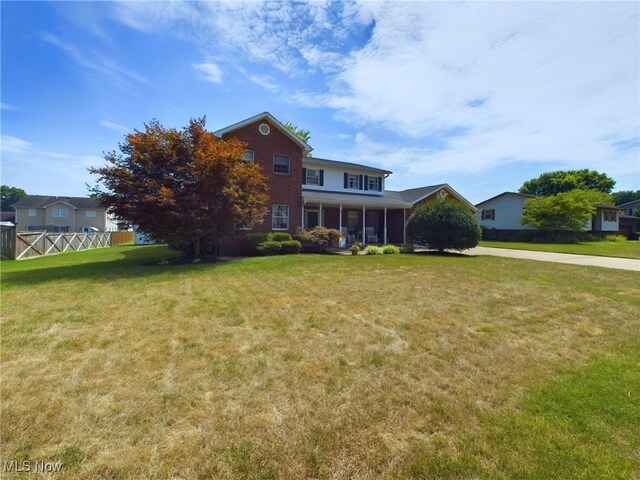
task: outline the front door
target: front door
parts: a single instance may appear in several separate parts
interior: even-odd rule
[[[310,210],[308,210],[304,213],[306,213],[306,219],[305,223],[306,229],[311,229],[319,225],[319,213],[316,209],[316,211]]]

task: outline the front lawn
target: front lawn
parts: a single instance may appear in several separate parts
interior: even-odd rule
[[[601,241],[572,243],[568,244],[552,243],[505,242],[501,241],[481,241],[480,246],[488,247],[551,252],[614,257],[640,259],[640,241],[635,241]]]
[[[244,479],[353,478],[528,478],[638,478],[640,474],[640,318],[640,273],[484,256],[479,257],[415,255],[343,256],[301,255],[239,259],[209,265],[160,265],[160,259],[176,254],[161,246],[122,246],[18,262],[2,262],[1,385],[1,461],[62,461],[63,471],[51,478]]]

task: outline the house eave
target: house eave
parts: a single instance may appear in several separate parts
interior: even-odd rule
[[[254,123],[258,121],[267,119],[279,130],[302,148],[307,154],[313,150],[307,143],[303,141],[294,134],[272,115],[268,112],[264,112],[236,123],[222,129],[217,130],[213,132],[216,137],[221,138],[225,135]]]

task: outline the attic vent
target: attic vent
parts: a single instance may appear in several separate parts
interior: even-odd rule
[[[268,135],[270,132],[270,128],[268,124],[264,123],[261,123],[259,127],[259,132],[263,135]]]

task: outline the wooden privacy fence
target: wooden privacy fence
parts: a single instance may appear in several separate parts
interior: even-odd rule
[[[15,232],[15,229],[6,230],[2,230],[2,257],[7,258],[22,259],[67,252],[70,251],[78,251],[111,246],[111,233],[107,232],[103,233],[53,233],[44,231],[40,232]]]
[[[117,245],[125,243],[130,243],[134,241],[135,237],[135,232],[131,231],[120,231],[116,232],[111,232],[111,245]]]

